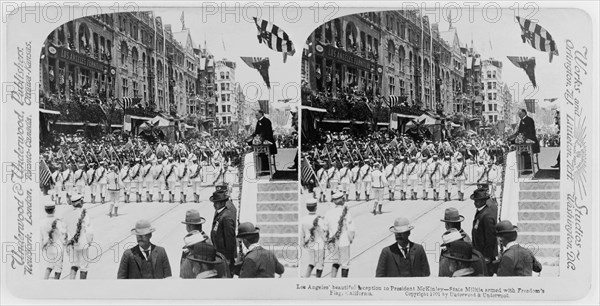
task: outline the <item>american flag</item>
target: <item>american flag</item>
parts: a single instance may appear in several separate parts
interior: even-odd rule
[[[257,36],[259,43],[265,43],[269,48],[278,52],[284,52],[284,63],[285,61],[285,55],[290,54],[292,57],[295,53],[295,49],[293,43],[290,39],[287,33],[280,28],[276,25],[264,20],[253,17],[254,21],[258,31]]]
[[[308,160],[305,156],[302,160],[301,167],[301,180],[302,184],[306,185],[306,184],[310,183],[311,179],[315,178],[315,182],[317,177]]]
[[[40,166],[40,187],[45,186],[49,186],[51,183],[51,174],[49,168],[44,159],[41,159]]]
[[[523,18],[516,16],[517,21],[518,21],[522,31],[522,35],[521,36],[523,43],[529,42],[532,47],[537,50],[549,53],[549,61],[552,62],[553,55],[559,55],[555,42],[552,37],[550,33],[545,29],[536,23],[528,19]]]
[[[536,86],[537,87],[535,76],[535,65],[536,67],[535,57],[523,57],[511,56],[507,56],[508,59],[516,66],[523,69],[526,73],[532,83],[535,89]]]
[[[270,65],[269,58],[257,57],[241,57],[241,58],[249,67],[257,70],[260,74],[269,89],[270,89],[270,82],[268,70]]]

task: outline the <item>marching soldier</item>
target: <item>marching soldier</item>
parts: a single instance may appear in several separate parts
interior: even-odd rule
[[[159,158],[156,164],[153,166],[152,171],[153,178],[157,189],[157,193],[159,202],[160,203],[163,201],[164,197],[164,191],[166,187],[166,182],[164,178],[164,173],[166,166],[166,161],[161,158]]]
[[[418,156],[413,156],[411,161],[407,166],[406,172],[407,171],[408,182],[410,186],[411,198],[411,200],[416,200],[417,198],[417,191],[419,179],[419,172],[418,168],[419,168],[418,160]]]
[[[95,162],[94,164],[93,162],[89,164],[89,168],[86,173],[86,185],[88,185],[90,190],[90,195],[92,205],[93,204],[95,204],[95,198],[97,191],[97,187],[96,174],[97,170],[95,167]]]
[[[370,163],[371,162],[368,158],[364,161],[364,165],[360,168],[359,177],[360,175],[361,187],[361,191],[364,190],[366,198],[366,201],[369,201],[371,192],[372,180],[371,173],[372,169]]]
[[[350,188],[350,184],[352,176],[352,172],[350,162],[346,160],[343,167],[339,169],[338,174],[339,178],[340,190],[342,190],[344,194],[345,200],[348,201],[349,197]]]
[[[407,179],[407,164],[405,160],[405,157],[401,155],[399,158],[399,161],[394,168],[394,173],[396,185],[395,188],[400,190],[400,199],[404,201],[405,199],[406,201]]]
[[[129,161],[124,161],[123,167],[120,171],[120,179],[123,183],[124,187],[124,201],[125,203],[129,203],[129,194],[131,187],[131,175],[132,175],[130,166]]]
[[[441,165],[439,161],[438,160],[438,156],[439,155],[435,154],[432,156],[432,160],[430,164],[429,162],[427,173],[428,171],[428,181],[431,185],[433,197],[434,202],[439,200],[439,195],[438,190],[440,182],[441,173]]]
[[[55,171],[52,174],[52,179],[54,183],[54,200],[56,205],[60,205],[61,203],[61,197],[63,193],[64,187],[63,182],[64,178],[63,175],[63,171],[61,171],[61,168],[57,167]],[[64,169],[64,163],[61,167]]]
[[[337,190],[337,186],[339,181],[338,174],[338,169],[334,166],[331,163],[331,161],[327,161],[328,167],[326,170],[326,174],[325,175],[327,179],[326,188],[326,193],[327,195],[330,200],[333,193],[333,190]]]
[[[390,158],[388,163],[385,168],[384,173],[386,179],[388,183],[388,186],[389,200],[392,201],[394,200],[394,195],[396,184],[396,177],[394,174],[394,170],[396,166],[395,160],[392,158]]]
[[[107,189],[109,197],[110,207],[108,215],[111,217],[113,216],[118,216],[119,200],[120,192],[124,185],[121,178],[118,167],[113,163],[109,168],[107,175],[106,173]]]
[[[340,267],[342,268],[341,276],[347,279],[349,273],[350,259],[350,248],[355,236],[355,230],[351,214],[348,207],[344,205],[343,193],[337,191],[333,196],[333,201],[336,206],[330,209],[325,216],[325,228],[328,233],[328,247],[333,260],[331,276],[335,278]]]
[[[501,171],[497,165],[490,159],[488,163],[488,175],[489,193],[491,197],[495,199],[496,197],[496,185],[500,180],[501,182]]]
[[[186,191],[187,191],[190,178],[189,179],[190,173],[188,167],[188,165],[185,158],[182,157],[178,166],[177,167],[177,175],[179,182],[180,199],[180,203],[182,203],[186,202],[187,198],[187,196]]]
[[[351,171],[351,182],[354,186],[355,193],[355,197],[356,201],[360,201],[361,186],[362,186],[360,178],[360,169],[362,165],[360,164],[363,162],[355,161],[354,166]]]
[[[312,271],[316,266],[316,277],[319,278],[321,277],[324,265],[325,254],[326,230],[324,219],[323,217],[317,214],[317,201],[313,198],[309,198],[306,203],[308,214],[301,221],[302,230],[301,235],[301,241],[303,242],[303,246],[308,254],[307,259],[307,269],[305,277],[310,277]]]
[[[164,171],[164,176],[166,187],[169,193],[169,203],[173,203],[174,201],[175,196],[173,192],[177,179],[176,166],[174,160],[172,156],[168,157],[168,162],[163,171]]]
[[[382,214],[382,210],[381,212],[383,201],[383,197],[384,189],[388,184],[387,180],[383,172],[381,172],[381,166],[379,162],[375,162],[373,166],[373,171],[371,172],[372,184],[372,188],[374,195],[375,200],[372,212],[375,216],[377,213],[377,207],[379,214]]]
[[[452,163],[450,155],[446,155],[442,164],[441,169],[442,178],[440,181],[440,190],[443,187],[445,194],[444,201],[450,201],[451,199],[451,187],[453,179],[452,174]]]
[[[189,170],[190,176],[190,180],[192,183],[192,187],[194,198],[194,202],[199,203],[202,179],[202,166],[198,163],[198,159],[196,155],[193,155],[192,160],[191,158],[192,163],[190,166]]]
[[[429,184],[429,176],[427,175],[428,165],[427,156],[423,155],[421,159],[421,161],[418,165],[418,172],[419,178],[421,182],[423,191],[422,198],[423,200],[427,200],[427,187]]]
[[[457,186],[457,190],[460,201],[464,201],[464,190],[465,182],[468,178],[466,168],[467,164],[463,157],[461,153],[457,153],[457,161],[453,167],[453,176],[456,182]]]
[[[488,180],[489,169],[484,163],[484,159],[480,158],[479,157],[478,164],[475,169],[475,174],[474,178],[476,184],[487,184]]]
[[[323,190],[327,188],[327,183],[328,179],[327,174],[327,170],[329,166],[329,163],[322,160],[318,160],[317,163],[320,167],[317,171],[316,174],[318,182],[319,182],[318,187],[319,194],[318,199],[319,202],[325,202],[325,190]]]
[[[96,170],[96,191],[95,196],[99,196],[101,200],[101,203],[104,204],[105,202],[106,191],[107,187],[107,183],[108,183],[106,175],[107,174],[107,170],[105,167],[106,163],[107,162],[103,160],[99,162],[99,166]]]
[[[152,203],[152,196],[151,191],[154,180],[153,181],[152,168],[155,163],[156,165],[156,157],[151,155],[150,159],[145,160],[144,164],[141,169],[140,180],[141,178],[141,185],[139,189],[141,198],[141,193],[145,190],[146,198],[146,202]]]
[[[131,170],[131,183],[132,187],[135,187],[136,191],[136,202],[140,203],[142,198],[143,179],[143,175],[141,162],[140,158],[136,158],[135,160],[135,164],[133,166]]]
[[[77,165],[77,169],[74,173],[73,176],[74,180],[75,192],[80,194],[84,194],[84,187],[86,186],[87,182],[86,172],[83,169],[85,165],[83,164],[79,164]]]

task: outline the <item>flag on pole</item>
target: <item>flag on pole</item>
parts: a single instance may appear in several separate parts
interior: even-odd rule
[[[317,183],[318,181],[316,174],[310,165],[310,164],[305,156],[302,160],[301,167],[301,183],[305,185],[310,183],[311,179],[313,179],[313,177]]]
[[[536,23],[528,19],[523,18],[516,16],[517,21],[518,21],[522,31],[521,37],[523,42],[524,43],[528,42],[534,49],[545,52],[549,52],[549,61],[552,62],[553,55],[559,55],[558,50],[555,42],[552,37],[550,33],[545,29]]]
[[[535,61],[535,57],[523,57],[511,56],[507,56],[507,57],[513,64],[519,68],[522,68],[526,73],[533,85],[535,89],[537,86],[535,78],[535,67],[536,63]]]
[[[269,114],[269,105],[268,100],[258,100],[259,106],[261,111],[262,110],[264,113],[265,114]]]
[[[537,100],[535,99],[524,99],[525,104],[527,111],[527,112],[531,113],[535,113],[535,111]]]
[[[184,12],[183,10],[180,18],[180,20],[182,24],[182,30],[186,29],[185,28],[184,13]]]
[[[47,186],[51,185],[51,174],[49,168],[46,163],[44,159],[41,159],[40,166],[40,187]]]
[[[278,52],[282,52],[284,57],[284,64],[288,54],[292,57],[295,53],[295,49],[293,43],[286,32],[284,31],[276,25],[264,20],[259,19],[254,17],[254,21],[257,28],[257,37],[259,43],[263,43],[269,47],[269,48]]]
[[[270,65],[269,58],[255,57],[241,57],[241,58],[249,67],[257,70],[260,74],[269,89],[270,89],[270,85],[269,74],[268,70]]]

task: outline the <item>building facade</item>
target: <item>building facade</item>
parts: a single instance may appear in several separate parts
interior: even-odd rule
[[[483,117],[485,122],[489,124],[496,124],[504,120],[504,108],[503,87],[504,85],[502,81],[502,62],[494,59],[483,60],[482,67],[483,99],[484,97],[482,112]]]
[[[221,126],[229,126],[238,122],[238,116],[237,112],[238,104],[237,85],[235,79],[235,75],[236,63],[225,59],[215,61],[215,89],[216,101],[215,112],[216,122]]]

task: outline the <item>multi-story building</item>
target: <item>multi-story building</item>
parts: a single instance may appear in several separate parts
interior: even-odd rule
[[[465,46],[461,51],[462,55],[465,59],[464,75],[463,80],[463,93],[460,98],[455,100],[454,113],[463,113],[467,122],[470,120],[476,120],[481,119],[483,105],[482,82],[482,76],[481,55],[471,46],[470,48]]]
[[[237,92],[237,85],[235,81],[235,75],[236,63],[227,59],[223,59],[215,62],[215,86],[216,104],[215,111],[216,121],[221,126],[227,126],[238,122],[237,109],[238,105],[237,104],[238,97]]]
[[[484,99],[482,113],[485,121],[489,124],[495,124],[503,120],[504,116],[504,103],[502,95],[502,90],[503,86],[502,79],[502,62],[491,58],[483,61],[482,66],[483,97]]]
[[[201,129],[210,133],[212,133],[214,127],[216,110],[216,100],[215,87],[216,81],[215,72],[214,57],[206,47],[206,44],[203,49],[200,45],[197,49],[193,49],[199,61],[198,64],[198,77],[196,83],[197,92],[200,98],[198,107],[198,111]]]
[[[513,108],[513,99],[512,94],[507,84],[505,83],[504,83],[502,88],[503,106],[503,122],[508,125],[511,121],[511,111]]]

